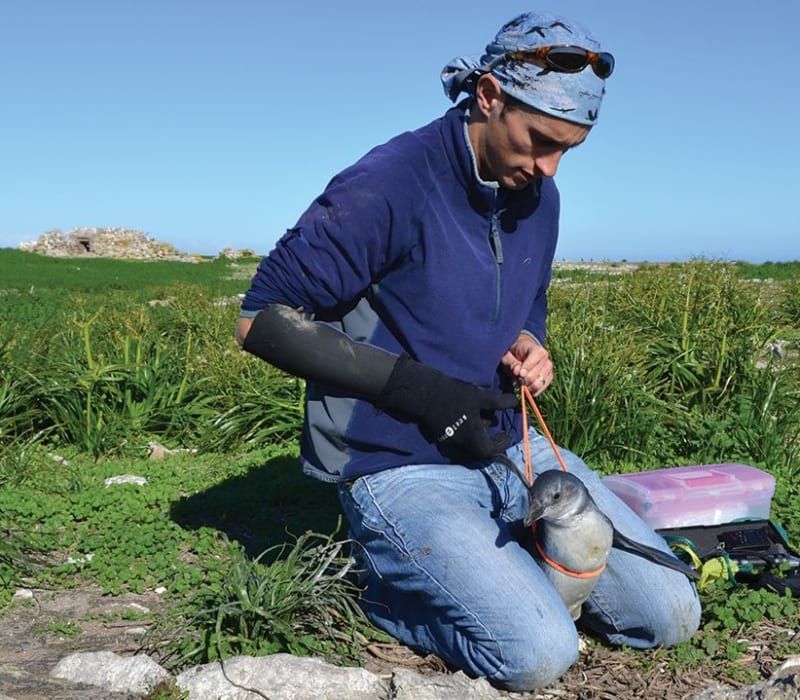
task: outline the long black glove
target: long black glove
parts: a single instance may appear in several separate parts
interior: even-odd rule
[[[509,436],[503,432],[489,436],[482,414],[490,415],[496,410],[513,408],[518,401],[513,394],[500,394],[448,376],[434,369],[421,365],[403,354],[397,361],[386,385],[375,402],[379,408],[416,421],[430,440],[439,443],[444,451],[474,459],[487,459],[505,450],[509,443]]]
[[[372,401],[381,409],[418,423],[431,441],[440,442],[443,450],[468,459],[487,459],[506,449],[509,439],[504,432],[490,438],[480,414],[513,407],[518,402],[513,394],[499,394],[447,376],[403,356],[399,357],[380,348],[357,342],[330,326],[312,321],[303,313],[282,305],[274,304],[264,309],[255,319],[243,343],[243,349],[290,373]]]

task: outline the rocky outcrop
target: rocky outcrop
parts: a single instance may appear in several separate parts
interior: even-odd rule
[[[175,684],[191,700],[222,698],[226,700],[248,700],[264,697],[274,700],[297,700],[307,698],[318,700],[490,700],[509,696],[494,688],[484,679],[472,680],[461,672],[450,674],[437,673],[424,675],[402,668],[394,669],[389,680],[363,669],[337,667],[316,658],[299,657],[281,653],[263,657],[238,657],[194,667],[178,675],[174,680]],[[171,678],[167,672],[146,656],[123,657],[111,652],[74,653],[62,659],[51,673],[53,677],[81,684],[95,686],[111,692],[142,694]]]
[[[335,667],[319,659],[280,654],[263,657],[238,657],[191,668],[174,678],[146,656],[123,657],[109,652],[76,653],[63,658],[52,672],[52,676],[75,683],[98,687],[110,693],[123,691],[139,697],[159,683],[172,682],[191,700],[225,699],[230,700],[248,700],[266,697],[272,700],[296,700],[301,698],[363,700],[493,700],[503,698],[526,700],[577,697],[561,689],[551,688],[529,693],[509,693],[498,690],[482,679],[472,680],[461,672],[422,674],[398,667],[390,674],[379,676],[364,669]],[[709,687],[690,700],[800,700],[800,657],[791,657],[768,680],[743,688]]]
[[[149,237],[140,231],[123,228],[93,228],[83,227],[74,229],[66,233],[59,230],[52,230],[45,233],[36,241],[20,243],[19,249],[40,254],[57,257],[98,257],[145,260],[168,260],[190,262],[198,262],[200,257],[182,253],[170,244],[161,242]]]

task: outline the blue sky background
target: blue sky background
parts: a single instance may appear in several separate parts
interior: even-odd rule
[[[426,124],[449,107],[438,78],[441,67],[455,55],[479,53],[504,22],[527,8],[548,9],[578,20],[592,29],[618,60],[598,122],[588,141],[563,160],[557,179],[562,193],[562,224],[557,259],[681,260],[696,256],[756,261],[800,259],[800,207],[796,172],[800,166],[800,56],[796,37],[800,28],[800,4],[794,0],[745,1],[675,0],[663,4],[633,0],[553,0],[543,3],[438,0],[372,1],[141,0],[137,3],[78,0],[1,0],[0,11],[0,246],[13,246],[54,228],[97,226],[138,228],[185,251],[212,254],[229,245],[266,253],[336,172],[396,133]]]

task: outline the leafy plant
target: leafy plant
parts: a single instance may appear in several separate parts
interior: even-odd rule
[[[356,603],[358,592],[349,575],[354,561],[344,553],[347,542],[335,541],[332,536],[306,532],[291,543],[267,550],[255,560],[249,560],[240,553],[235,554],[219,585],[201,592],[194,601],[197,611],[189,621],[187,631],[173,643],[173,664],[196,663],[242,654],[257,655],[285,652],[301,655],[318,654],[338,663],[356,663],[360,657],[357,632],[374,636],[375,632]],[[269,565],[261,562],[273,558]]]
[[[782,620],[781,624],[791,626],[800,621],[800,605],[788,590],[782,595],[765,589],[755,590],[720,579],[701,594],[702,610],[701,629],[689,640],[669,649],[655,651],[656,655],[667,659],[670,667],[674,669],[703,669],[715,675],[738,683],[755,682],[759,674],[752,669],[742,665],[743,655],[748,650],[747,632],[765,620]]]

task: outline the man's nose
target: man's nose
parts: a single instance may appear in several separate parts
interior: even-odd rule
[[[555,176],[560,160],[563,155],[563,151],[555,151],[535,158],[535,168],[538,173],[546,177],[551,177]]]

